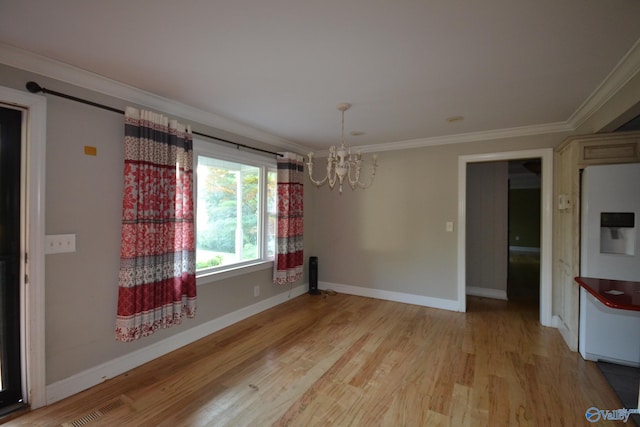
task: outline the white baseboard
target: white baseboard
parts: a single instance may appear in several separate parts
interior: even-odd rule
[[[508,300],[506,290],[493,289],[480,287],[466,286],[466,294],[468,295],[489,298],[504,300]]]
[[[632,367],[636,368],[640,368],[640,363],[634,360],[634,361],[627,360],[614,358],[603,355],[596,354],[590,353],[586,353],[582,355],[584,360],[596,362],[600,361],[614,364]]]
[[[459,311],[459,302],[456,300],[452,300],[436,298],[419,295],[376,289],[325,282],[319,282],[318,287],[323,290],[331,289],[337,292],[342,293],[373,298],[422,306],[447,310],[452,311]]]
[[[243,308],[210,321],[151,345],[112,360],[46,386],[47,404],[53,403],[96,385],[108,379],[112,378],[177,349],[249,317],[285,302],[290,299],[303,294],[308,291],[308,283],[294,287],[290,292],[286,291],[252,305]]]

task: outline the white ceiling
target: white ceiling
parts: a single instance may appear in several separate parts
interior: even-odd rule
[[[71,0],[0,0],[0,42],[43,55],[249,126],[314,149],[324,149],[339,139],[340,113],[334,108],[339,101],[354,104],[345,117],[347,131],[364,131],[364,135],[346,137],[350,145],[368,145],[567,122],[640,38],[640,0],[503,0],[466,1],[456,0],[117,0],[101,1]],[[450,124],[446,118],[460,115],[466,119]]]

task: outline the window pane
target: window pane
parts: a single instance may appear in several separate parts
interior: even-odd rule
[[[240,262],[259,258],[259,185],[260,168],[198,155],[197,226],[196,265],[197,269],[228,265]]]

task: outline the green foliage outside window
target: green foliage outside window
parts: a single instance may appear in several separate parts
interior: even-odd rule
[[[268,169],[266,184],[260,182],[262,167],[250,165],[203,156],[198,156],[197,185],[196,269],[198,270],[240,262],[259,259],[265,256],[273,256],[275,244],[274,234],[275,230],[276,177],[275,169]],[[261,254],[261,233],[268,245],[267,254]],[[260,210],[261,192],[266,189],[267,203]],[[265,216],[265,230],[260,230],[261,215]]]

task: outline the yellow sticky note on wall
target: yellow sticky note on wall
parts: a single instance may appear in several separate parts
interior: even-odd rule
[[[87,155],[92,156],[96,156],[97,154],[97,148],[92,146],[84,146],[84,154]]]

